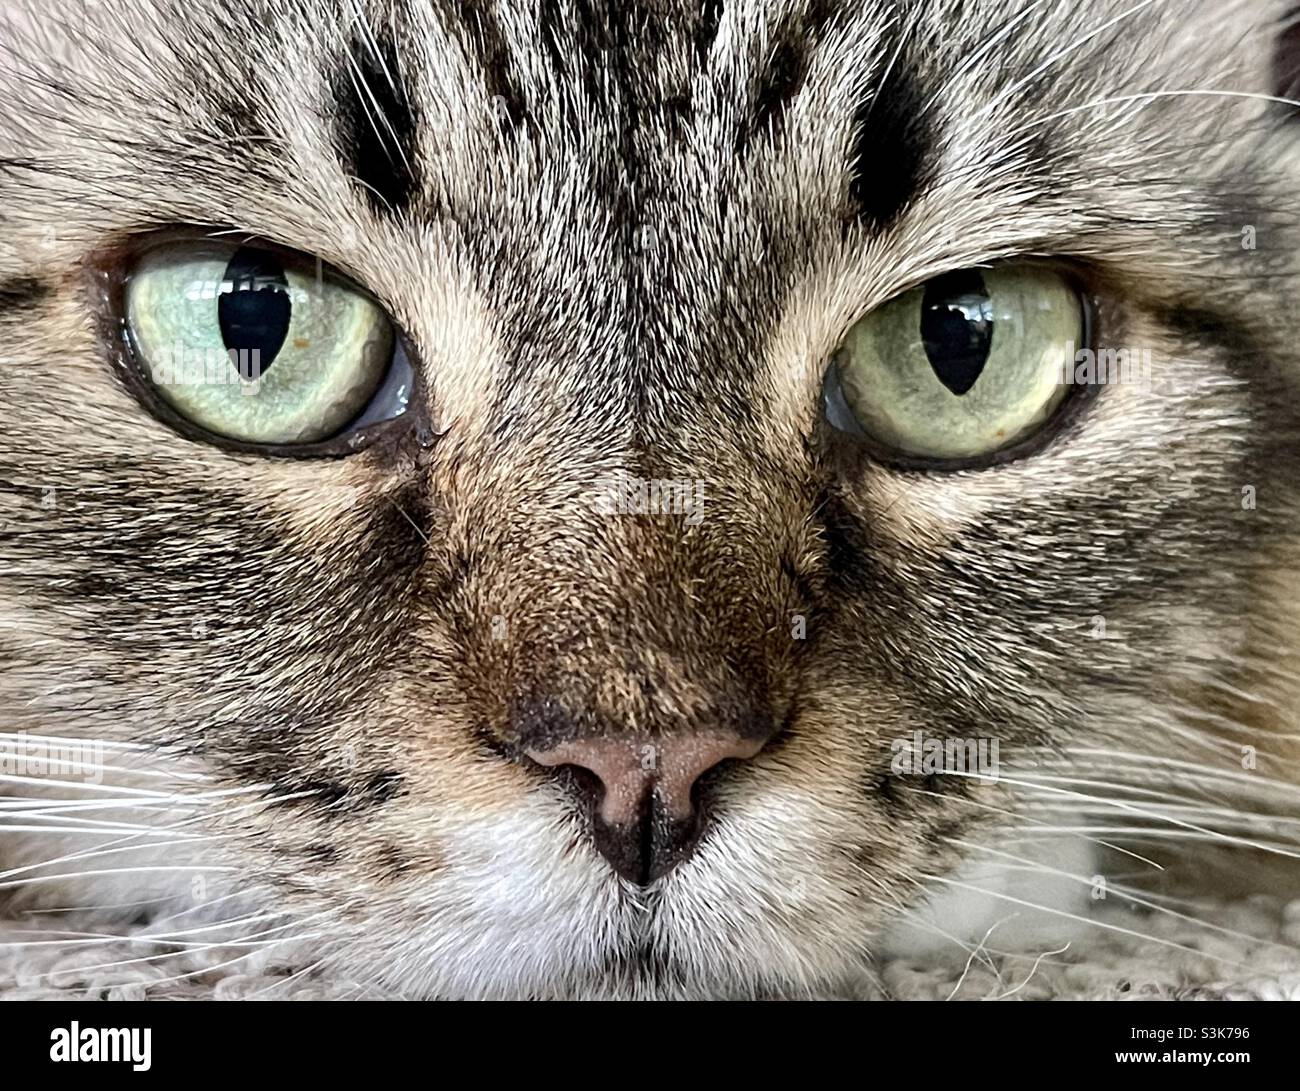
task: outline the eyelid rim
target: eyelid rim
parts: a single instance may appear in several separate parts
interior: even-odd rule
[[[847,437],[866,451],[873,463],[901,472],[944,474],[992,469],[1033,456],[1051,445],[1077,421],[1100,392],[1099,384],[1074,384],[1054,415],[1039,429],[1023,440],[984,455],[947,459],[904,454],[891,449],[862,428],[845,399],[839,380],[838,360],[842,351],[842,342],[831,355],[826,368],[820,399],[821,416],[835,435]],[[1080,302],[1083,328],[1082,347],[1094,347],[1098,342],[1101,302],[1096,292],[1089,288],[1082,273],[1061,263],[1030,259],[972,267],[988,269],[1007,267],[1034,266],[1053,272],[1073,288]],[[924,286],[927,281],[900,292],[855,320],[850,329],[873,313]],[[852,422],[852,429],[845,429],[831,419],[833,413]]]
[[[314,265],[319,259],[323,276],[372,300],[391,324],[394,336],[393,364],[399,352],[404,353],[416,377],[423,372],[422,362],[410,339],[380,298],[331,264],[308,254],[245,232],[179,227],[171,227],[131,236],[117,246],[106,248],[88,258],[86,264],[92,298],[99,316],[99,330],[113,375],[144,410],[183,438],[234,453],[281,459],[310,460],[342,458],[411,432],[423,447],[435,436],[429,422],[425,385],[417,380],[404,413],[359,429],[345,428],[330,438],[306,444],[258,444],[223,436],[196,425],[168,403],[147,378],[127,320],[125,295],[132,269],[142,256],[153,250],[183,242],[215,242],[260,248],[282,256],[287,263]],[[368,402],[356,419],[363,418]]]

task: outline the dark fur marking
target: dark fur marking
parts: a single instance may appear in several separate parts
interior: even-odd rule
[[[782,574],[793,587],[801,603],[812,604],[817,600],[816,591],[811,574],[800,570],[794,559],[788,555],[781,558],[781,568]]]
[[[337,818],[364,813],[388,802],[403,792],[403,777],[392,771],[384,771],[371,776],[363,783],[347,784],[335,779],[285,779],[275,782],[269,792],[270,806],[293,806],[321,813],[324,818]],[[257,767],[259,772],[268,762],[258,762]]]
[[[1206,307],[1199,307],[1183,304],[1177,306],[1157,309],[1153,315],[1160,323],[1183,339],[1210,345],[1225,352],[1227,365],[1244,378],[1254,377],[1258,362],[1267,358],[1265,351],[1258,343],[1252,329],[1252,321]],[[1246,360],[1240,358],[1244,353]]]
[[[148,155],[182,173],[230,170],[232,161],[259,186],[273,186],[282,181],[275,172],[276,164],[283,169],[292,162],[290,152],[273,133],[268,119],[273,116],[267,107],[275,93],[257,61],[257,52],[248,48],[250,25],[233,4],[215,9],[209,47],[193,53],[182,51],[175,55],[177,70],[173,84],[184,98],[173,105],[179,116],[191,118],[190,102],[204,103],[200,125],[157,132],[149,142]],[[214,133],[230,141],[231,148],[212,149]]]
[[[1244,468],[1257,486],[1272,478],[1287,483],[1293,478],[1295,466],[1300,459],[1300,387],[1290,370],[1260,343],[1252,321],[1238,315],[1211,308],[1183,305],[1157,311],[1154,317],[1186,343],[1198,343],[1218,350],[1226,367],[1239,379],[1247,383],[1254,416],[1260,424],[1248,431],[1249,447]]]
[[[1273,93],[1279,97],[1290,99],[1300,98],[1300,5],[1296,5],[1288,11],[1281,24],[1282,28],[1275,44],[1273,62]],[[1294,107],[1281,105],[1281,109],[1293,120],[1300,120],[1300,112]]]
[[[487,92],[495,112],[506,132],[511,132],[517,129],[526,116],[526,103],[507,44],[506,37],[493,5],[477,0],[458,0],[458,11],[460,22],[468,31],[470,43],[475,51],[477,61],[484,74]],[[553,22],[552,33],[543,37],[553,41]]]
[[[219,110],[220,125],[234,139],[257,142],[264,144],[271,141],[272,137],[254,103],[243,97],[236,95],[221,98]],[[280,157],[285,153],[272,150],[266,153]]]
[[[304,855],[315,864],[323,867],[332,865],[338,862],[340,855],[339,850],[334,846],[322,843],[307,846],[303,851]]]
[[[287,153],[272,136],[261,108],[262,101],[268,93],[256,67],[245,53],[234,51],[235,55],[228,53],[221,58],[221,66],[215,69],[210,58],[201,63],[193,58],[185,58],[181,62],[185,84],[203,88],[205,127],[210,126],[234,142],[256,143],[260,154],[282,160],[287,157]],[[163,144],[170,156],[184,151],[183,144],[173,137]],[[241,163],[247,163],[247,156],[237,156]],[[237,66],[232,72],[228,66]]]
[[[374,774],[368,781],[365,790],[368,802],[374,805],[380,805],[387,802],[401,794],[403,786],[403,778],[395,771],[387,770]]]
[[[780,40],[758,88],[749,122],[738,135],[737,154],[743,154],[752,140],[768,132],[775,136],[780,133],[787,108],[803,87],[806,80],[811,56],[824,34],[825,28],[833,13],[831,5],[823,0],[817,0],[801,19],[792,20],[779,30]]]
[[[891,775],[883,775],[869,787],[869,791],[874,790],[874,794],[881,800],[887,810],[895,812],[908,810]]]
[[[52,290],[49,284],[37,278],[28,276],[19,276],[0,282],[0,318],[16,313],[23,312],[38,306],[50,295]]]
[[[825,548],[825,559],[828,572],[832,579],[840,581],[855,589],[860,589],[870,581],[869,575],[862,571],[864,554],[854,541],[855,529],[852,518],[837,495],[827,489],[819,497],[813,510],[818,514]]]
[[[744,152],[750,133],[760,133],[771,127],[773,132],[779,131],[787,105],[802,86],[805,78],[807,61],[804,44],[786,40],[778,46],[757,96],[748,132],[743,134],[738,152]]]
[[[640,189],[645,170],[635,136],[641,125],[641,109],[636,68],[635,30],[629,22],[630,9],[621,9],[616,6],[609,10],[605,20],[610,66],[619,89],[626,124],[620,130],[618,156],[625,173],[625,184],[616,186],[614,206],[626,247],[634,253],[641,244],[641,226],[636,209],[637,202],[645,196]],[[641,286],[634,282],[631,288],[635,295],[642,296]]]
[[[346,786],[336,781],[314,780],[278,783],[272,785],[268,792],[269,807],[309,807],[313,809],[333,810],[348,797],[349,791]]]
[[[855,142],[851,156],[850,194],[857,216],[877,231],[885,230],[896,221],[914,195],[925,187],[926,165],[932,149],[932,137],[923,112],[926,96],[916,80],[905,49],[892,60],[892,66],[870,98],[863,102],[854,119]]]
[[[46,519],[46,534],[55,545],[76,536],[87,565],[68,574],[67,581],[44,592],[58,600],[91,601],[103,598],[114,612],[106,617],[105,647],[116,647],[121,635],[115,628],[130,629],[145,620],[132,589],[142,580],[159,581],[154,558],[167,555],[177,559],[167,572],[168,583],[196,603],[229,600],[231,579],[249,570],[250,558],[280,558],[287,564],[301,555],[295,544],[266,528],[261,509],[249,505],[241,494],[220,488],[201,488],[163,483],[157,497],[141,492],[140,506],[165,502],[212,514],[204,525],[187,524],[178,519],[121,524],[122,511],[112,496],[93,490],[60,489],[55,519]],[[369,510],[369,533],[348,544],[353,568],[340,568],[333,586],[344,592],[359,584],[357,573],[383,572],[384,580],[367,588],[368,602],[394,598],[424,558],[430,515],[425,498],[414,490],[406,490],[396,496],[375,498]],[[231,604],[234,616],[262,619],[294,617],[307,607],[346,610],[352,607],[326,591],[318,599],[306,600],[297,589],[270,582],[262,585],[259,600]],[[221,526],[227,540],[198,550],[188,548],[196,532]],[[102,462],[93,468],[105,472],[140,473],[140,464],[132,460]],[[317,619],[322,631],[330,632],[332,610]],[[27,495],[39,498],[45,490],[28,486]],[[219,621],[227,612],[212,610],[210,620]]]
[[[391,844],[386,844],[379,849],[376,854],[380,869],[380,878],[386,880],[395,880],[412,869],[412,862],[406,854],[396,846]]]
[[[704,0],[694,39],[694,43],[696,54],[701,63],[706,59],[716,39],[724,9],[723,0]]]
[[[538,17],[538,34],[549,60],[552,72],[557,76],[562,76],[568,71],[571,61],[566,58],[561,42],[563,32],[561,11],[558,0],[542,0],[539,6]]]
[[[337,111],[337,138],[343,164],[364,192],[372,208],[380,214],[400,215],[409,209],[419,190],[415,150],[416,118],[409,94],[403,84],[394,39],[381,35],[374,43],[357,39],[350,44],[352,63],[343,59],[334,80]]]
[[[689,94],[671,95],[664,102],[665,112],[672,121],[675,133],[679,133],[694,121],[694,103]]]
[[[569,41],[565,46],[566,53],[562,65],[567,71],[572,65],[580,65],[583,90],[590,105],[603,112],[614,105],[608,100],[608,89],[604,78],[613,59],[614,41],[609,15],[597,0],[573,0],[573,25],[569,29]],[[557,15],[548,24],[557,27],[560,21]],[[552,36],[558,40],[558,31],[553,31]]]

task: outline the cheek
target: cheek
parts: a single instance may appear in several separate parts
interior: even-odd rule
[[[1002,467],[960,474],[901,475],[876,467],[843,499],[864,565],[846,591],[847,611],[855,611],[863,661],[875,656],[887,676],[935,723],[965,717],[986,733],[1024,739],[1071,729],[1087,706],[1136,685],[1144,674],[1168,680],[1177,662],[1207,668],[1245,639],[1238,611],[1224,612],[1223,603],[1246,593],[1248,560],[1256,529],[1242,513],[1239,490],[1250,459],[1250,394],[1211,353],[1174,355],[1177,347],[1148,328],[1132,333],[1134,345],[1151,344],[1151,366],[1099,391],[1054,443],[1036,455]]]
[[[423,661],[426,639],[417,634],[410,639],[417,650],[412,661],[380,678],[354,730],[339,726],[351,736],[354,754],[383,753],[383,760],[401,772],[404,790],[396,806],[429,816],[446,830],[503,819],[538,806],[554,820],[563,824],[567,814],[562,795],[549,778],[503,757],[488,744],[487,737],[476,732],[463,690],[438,660]]]
[[[422,542],[405,515],[367,488],[363,463],[316,465],[229,458],[216,451],[185,444],[184,457],[163,456],[145,444],[146,456],[91,447],[65,477],[52,505],[26,513],[29,530],[14,568],[39,578],[41,611],[5,604],[39,654],[26,678],[6,678],[4,689],[45,687],[39,715],[105,720],[108,737],[164,741],[198,749],[237,768],[240,781],[271,780],[287,771],[291,748],[285,741],[328,739],[345,723],[402,642],[407,604],[402,595]],[[30,590],[19,580],[7,580],[5,589]],[[128,721],[113,713],[124,706],[134,709]],[[88,690],[98,695],[90,706],[83,699]]]

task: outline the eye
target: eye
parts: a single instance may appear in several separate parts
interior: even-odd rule
[[[855,325],[836,354],[827,383],[827,415],[832,424],[846,431],[862,433],[892,454],[939,462],[978,459],[1022,444],[1046,426],[1061,409],[1072,388],[1065,380],[1068,366],[1087,336],[1084,298],[1063,276],[1044,268],[1026,266],[956,272],[942,276],[874,311]]]
[[[125,322],[140,374],[158,398],[185,421],[210,434],[250,445],[301,447],[348,436],[363,427],[400,416],[407,409],[412,387],[412,371],[386,314],[368,295],[311,259],[261,247],[197,240],[160,245],[142,254],[128,274],[125,290]]]

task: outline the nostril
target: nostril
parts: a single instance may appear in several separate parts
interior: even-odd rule
[[[590,786],[592,778],[600,785],[595,798],[596,809],[604,822],[615,825],[630,825],[642,810],[656,783],[652,763],[640,752],[636,740],[601,737],[566,741],[543,750],[528,749],[528,756],[545,767],[571,767],[578,772],[575,779]]]
[[[703,831],[696,786],[701,777],[724,761],[749,759],[760,751],[765,740],[728,733],[708,732],[673,737],[605,736],[569,740],[543,749],[528,749],[526,754],[541,765],[561,769],[562,777],[590,817],[594,844],[620,875],[643,884],[663,874],[687,857]]]
[[[573,764],[566,764],[553,768],[555,782],[578,803],[582,811],[589,815],[598,815],[605,793],[605,786],[598,776],[589,769]]]

